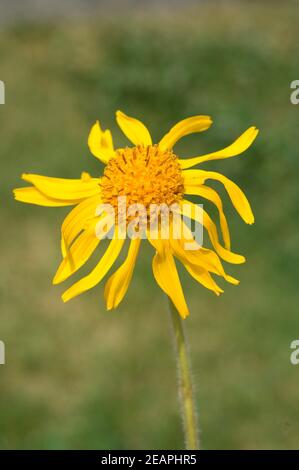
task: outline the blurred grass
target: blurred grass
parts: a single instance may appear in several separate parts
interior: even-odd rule
[[[204,448],[278,448],[289,449],[298,448],[298,369],[289,363],[290,342],[299,335],[298,290],[298,109],[289,102],[289,83],[298,77],[299,58],[296,49],[299,16],[292,1],[275,4],[233,3],[205,6],[182,13],[163,15],[106,18],[99,14],[92,19],[73,22],[15,25],[1,32],[0,52],[1,78],[6,84],[6,105],[0,107],[1,208],[1,320],[0,339],[6,342],[7,364],[1,367],[0,448],[40,449],[69,448],[182,448],[182,438],[176,391],[175,365],[173,361],[166,302],[151,276],[151,248],[144,246],[130,291],[118,311],[105,313],[101,286],[65,305],[59,299],[64,287],[51,287],[51,280],[59,261],[60,224],[67,210],[42,208],[18,204],[12,200],[11,189],[19,185],[19,175],[24,171],[64,177],[77,177],[84,169],[97,176],[103,170],[89,153],[85,141],[91,124],[98,118],[113,131],[115,142],[120,146],[126,142],[114,122],[114,111],[119,108],[144,120],[157,140],[178,119],[194,114],[212,114],[215,124],[209,132],[184,139],[177,147],[178,153],[189,156],[224,147],[252,124],[262,129],[259,138],[246,156],[209,165],[237,181],[246,190],[254,209],[257,223],[252,227],[244,226],[227,203],[227,213],[232,219],[233,250],[247,255],[247,265],[228,267],[229,272],[241,279],[240,287],[227,286],[220,300],[196,284],[182,272],[182,279],[192,315],[185,323],[190,339]]]

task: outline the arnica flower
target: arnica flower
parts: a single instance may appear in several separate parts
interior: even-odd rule
[[[233,182],[218,172],[192,168],[205,162],[233,157],[247,150],[259,132],[254,126],[248,129],[230,145],[223,149],[205,155],[182,159],[177,156],[173,149],[179,139],[190,134],[205,131],[212,125],[210,116],[199,115],[182,120],[172,128],[157,144],[153,144],[150,133],[142,122],[117,111],[116,118],[118,125],[134,146],[115,149],[110,131],[102,129],[98,121],[94,124],[88,138],[88,145],[92,154],[105,164],[103,176],[94,178],[84,172],[79,179],[65,179],[49,177],[33,174],[23,174],[22,179],[33,185],[13,190],[17,201],[45,206],[74,206],[63,222],[61,247],[63,259],[53,280],[54,284],[62,282],[82,267],[92,255],[101,241],[96,233],[95,227],[100,218],[95,211],[100,203],[110,204],[118,211],[117,196],[126,196],[128,205],[137,203],[149,208],[151,204],[177,204],[182,216],[190,216],[189,208],[193,209],[195,204],[184,198],[188,195],[195,195],[214,204],[218,211],[223,242],[219,238],[216,226],[206,211],[202,207],[200,220],[208,234],[213,250],[199,246],[195,250],[186,250],[183,238],[171,238],[167,239],[146,237],[155,250],[152,266],[154,277],[162,290],[167,294],[182,317],[185,318],[189,313],[175,263],[175,258],[181,262],[192,277],[204,286],[219,295],[223,291],[216,283],[212,275],[220,276],[230,283],[235,284],[239,282],[224,271],[221,260],[234,264],[244,263],[245,257],[231,251],[230,234],[221,199],[216,191],[206,184],[210,180],[215,180],[223,184],[237,212],[246,223],[253,224],[254,218],[250,205],[242,190]],[[62,299],[67,301],[97,285],[111,269],[123,249],[125,240],[118,236],[117,218],[116,218],[114,234],[104,254],[94,269],[64,292]],[[108,310],[117,307],[125,295],[130,283],[142,239],[137,237],[130,240],[126,259],[107,281],[104,292]],[[196,218],[195,211],[191,211],[191,217]]]

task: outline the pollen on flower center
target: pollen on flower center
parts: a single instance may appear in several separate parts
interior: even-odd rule
[[[184,189],[182,173],[177,156],[171,151],[161,151],[157,145],[151,146],[139,146],[131,148],[126,148],[117,150],[115,157],[111,158],[106,165],[101,182],[102,194],[102,198],[105,203],[110,203],[117,212],[118,205],[118,196],[126,196],[126,202],[127,206],[134,204],[141,204],[148,210],[151,204],[165,204],[169,206],[177,202],[182,198]]]

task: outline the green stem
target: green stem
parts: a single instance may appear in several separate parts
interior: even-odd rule
[[[179,314],[169,298],[169,306],[174,332],[177,357],[178,370],[179,380],[178,384],[179,390],[179,395],[181,403],[181,409],[184,426],[185,442],[186,449],[191,450],[199,450],[198,431],[196,409],[193,395],[191,374],[191,370],[188,358],[187,343],[183,328],[182,321]]]

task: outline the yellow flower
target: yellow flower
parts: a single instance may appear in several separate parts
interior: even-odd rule
[[[102,216],[97,214],[97,207],[102,203],[109,204],[116,210],[115,229],[107,249],[97,265],[92,271],[69,288],[61,297],[66,301],[93,287],[103,279],[117,259],[124,245],[124,237],[118,236],[118,196],[125,196],[129,205],[136,203],[145,205],[147,218],[150,204],[177,204],[181,215],[198,220],[207,231],[214,251],[197,245],[195,250],[185,250],[185,239],[171,236],[167,239],[148,236],[148,240],[155,249],[153,261],[153,274],[159,286],[170,298],[183,318],[189,313],[177,271],[174,257],[181,261],[191,276],[204,286],[219,295],[222,291],[210,274],[215,274],[234,284],[239,284],[237,280],[226,274],[219,258],[233,264],[243,263],[246,258],[230,250],[230,236],[227,221],[223,211],[222,201],[215,190],[206,185],[207,180],[217,180],[223,184],[236,210],[246,223],[252,224],[254,219],[250,205],[245,195],[236,184],[218,172],[190,168],[207,161],[232,157],[244,152],[252,143],[259,132],[255,127],[251,127],[229,146],[221,150],[193,158],[181,159],[173,152],[173,147],[179,139],[189,134],[207,130],[212,124],[211,117],[199,115],[182,120],[177,124],[162,138],[158,144],[154,145],[148,130],[140,121],[117,111],[116,116],[117,123],[134,146],[115,150],[110,130],[103,130],[97,121],[89,134],[88,143],[91,153],[106,165],[102,178],[93,178],[87,173],[83,173],[80,179],[66,179],[47,177],[34,174],[23,174],[21,178],[33,185],[13,190],[17,201],[46,206],[75,206],[66,217],[62,225],[62,238],[61,247],[63,258],[52,283],[60,283],[79,269],[90,257],[100,243],[100,238],[96,232],[96,226]],[[130,283],[141,242],[140,237],[131,239],[126,259],[108,280],[105,287],[105,297],[108,310],[117,307],[123,298]],[[184,195],[196,195],[213,203],[218,209],[223,245],[219,240],[216,226],[204,209],[195,212],[195,204],[185,199]],[[126,218],[126,225],[130,221]],[[191,237],[189,232],[187,239]]]

